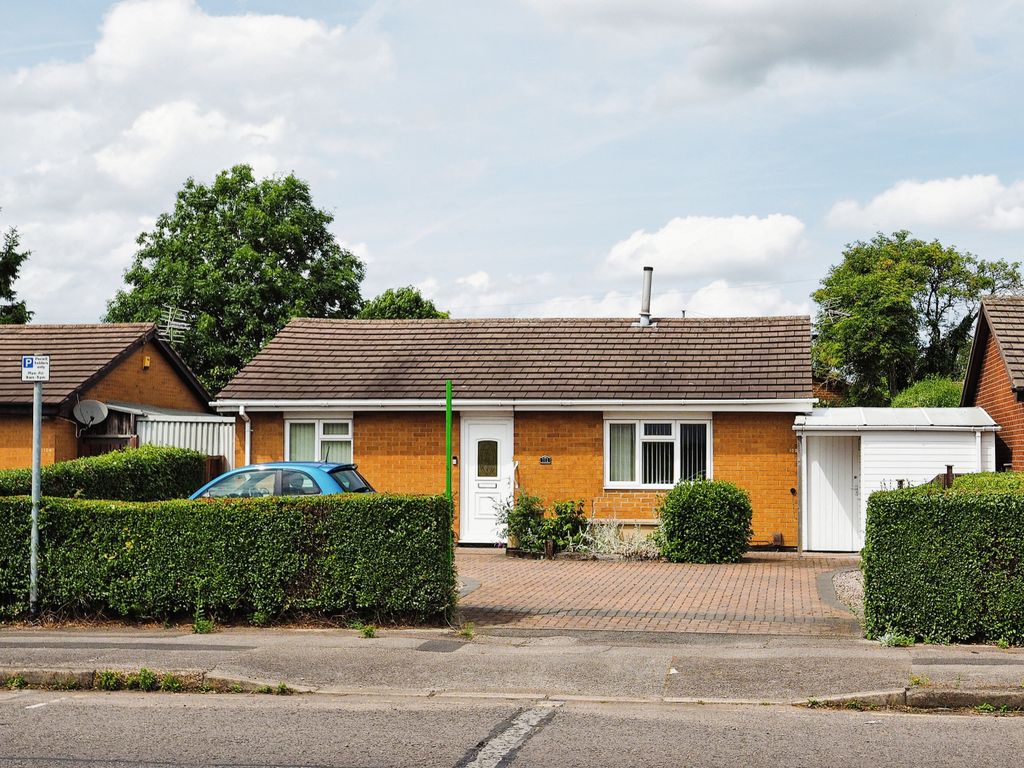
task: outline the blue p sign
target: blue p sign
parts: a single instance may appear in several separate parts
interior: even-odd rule
[[[22,365],[23,369],[30,369],[34,367],[34,357],[30,356],[23,356],[22,361],[23,361]]]

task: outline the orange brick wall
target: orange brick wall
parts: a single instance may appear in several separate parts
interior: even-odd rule
[[[594,412],[520,412],[515,415],[515,457],[519,464],[517,480],[521,490],[541,497],[546,504],[559,500],[584,499],[587,512],[603,518],[652,519],[664,492],[636,490],[603,490],[603,414]],[[737,483],[750,493],[754,511],[754,544],[770,544],[774,532],[782,532],[786,546],[797,545],[797,498],[789,491],[797,485],[796,441],[792,414],[720,413],[713,416],[714,477]],[[353,417],[354,455],[360,470],[378,491],[434,494],[444,491],[444,417],[442,413],[392,412],[357,412]],[[283,460],[284,456],[284,418],[279,414],[252,413],[252,462]],[[236,426],[236,464],[243,464],[244,424],[239,420]],[[459,466],[453,469],[453,489],[456,505],[455,527],[458,523]],[[453,425],[453,454],[459,455],[460,422],[457,413]],[[543,454],[552,457],[551,465],[540,465]]]
[[[988,333],[989,338],[986,345],[976,389],[973,405],[982,407],[1001,427],[998,437],[1002,439],[1012,452],[1012,468],[1017,471],[1024,471],[1024,404],[1018,401],[1012,389],[1012,383],[1007,372],[994,337]]]
[[[208,411],[207,405],[186,383],[160,350],[152,344],[147,343],[130,355],[92,387],[82,393],[81,399],[116,400],[187,410]],[[0,468],[18,468],[31,466],[32,423],[31,414],[0,416]],[[61,418],[45,418],[43,422],[42,449],[42,464],[46,464],[78,458],[78,442],[75,423]],[[149,370],[143,368],[143,356],[150,356]]]
[[[32,463],[32,416],[12,415],[0,416],[0,469],[19,468],[29,468]],[[63,419],[43,418],[41,442],[41,463],[47,465],[77,457],[77,444],[74,424]]]
[[[249,417],[251,422],[250,464],[284,460],[284,419],[281,413],[250,413]],[[240,467],[245,464],[244,445],[245,423],[241,418],[237,418],[235,424],[235,466]]]
[[[600,412],[521,412],[514,415],[514,440],[515,458],[519,463],[517,479],[521,491],[541,497],[547,506],[555,501],[585,499],[589,515],[592,499],[600,495],[603,487],[603,418]],[[540,456],[551,456],[551,465],[540,465]]]
[[[360,471],[377,490],[400,493],[443,493],[445,489],[445,417],[443,412],[400,412],[394,413],[356,412],[353,419],[354,457]],[[459,517],[459,465],[452,469],[452,482],[455,511],[454,524],[457,532]],[[458,414],[453,414],[453,455],[460,456],[460,422]]]
[[[119,364],[96,384],[82,394],[82,399],[115,400],[193,411],[207,411],[208,407],[184,380],[160,350],[153,343],[146,343]],[[146,356],[150,357],[150,368],[144,369],[143,363]]]
[[[734,482],[750,494],[753,510],[753,544],[771,544],[774,532],[782,533],[784,546],[798,546],[798,495],[791,491],[797,488],[797,441],[793,430],[794,415],[784,413],[738,413],[715,413],[713,427],[713,472],[716,479]]]

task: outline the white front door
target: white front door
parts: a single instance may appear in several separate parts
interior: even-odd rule
[[[513,421],[511,417],[462,417],[461,450],[462,454],[460,516],[460,541],[464,543],[496,543],[505,540],[500,534],[497,518],[498,505],[512,496],[514,476],[513,451]]]
[[[864,534],[861,515],[860,488],[860,438],[847,436],[807,436],[807,468],[808,509],[805,519],[805,550],[855,552],[863,548]]]

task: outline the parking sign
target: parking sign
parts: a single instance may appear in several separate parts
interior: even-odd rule
[[[50,359],[48,355],[24,355],[22,358],[22,382],[44,382],[49,381],[50,363]]]

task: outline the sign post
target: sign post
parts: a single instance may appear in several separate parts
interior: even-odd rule
[[[22,359],[22,381],[34,383],[33,404],[33,437],[32,460],[31,503],[30,583],[30,614],[34,617],[38,615],[38,564],[39,542],[39,507],[41,491],[41,438],[42,416],[42,390],[43,382],[49,381],[50,357],[45,355],[24,355]]]

